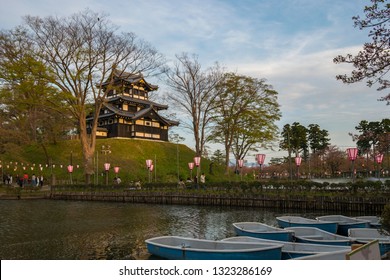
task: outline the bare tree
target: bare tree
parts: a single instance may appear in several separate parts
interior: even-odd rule
[[[25,22],[32,32],[31,39],[36,43],[36,55],[45,62],[47,67],[52,71],[53,75],[51,82],[61,90],[70,106],[70,112],[77,121],[83,154],[86,183],[90,183],[91,176],[94,172],[93,159],[95,150],[97,123],[99,113],[105,101],[107,93],[112,89],[109,85],[105,92],[101,85],[105,83],[110,85],[113,80],[113,70],[121,69],[130,72],[140,71],[147,75],[156,74],[165,62],[162,55],[160,54],[146,42],[137,39],[136,35],[132,33],[123,33],[117,34],[117,28],[108,20],[106,15],[96,13],[86,10],[66,18],[56,18],[52,17],[42,18],[29,16],[25,16]],[[93,104],[93,115],[94,119],[89,136],[86,125],[89,104]]]
[[[378,90],[388,90],[390,87],[390,81],[388,77],[390,69],[390,54],[389,50],[390,46],[389,34],[390,28],[390,6],[388,2],[383,0],[371,0],[371,5],[364,8],[365,18],[358,16],[353,16],[354,25],[361,30],[368,30],[368,35],[372,41],[364,44],[362,50],[361,49],[357,55],[348,54],[344,56],[340,55],[334,58],[334,63],[347,63],[352,64],[355,69],[348,75],[343,74],[336,77],[337,79],[342,81],[347,84],[354,83],[366,80],[368,86],[370,87],[375,84],[379,84]],[[387,104],[390,105],[390,93],[385,93],[387,94],[378,100],[387,101]]]
[[[167,78],[167,85],[174,91],[167,97],[178,107],[175,107],[189,117],[189,122],[182,120],[183,125],[193,132],[195,143],[195,150],[197,155],[201,156],[204,150],[205,145],[208,140],[210,126],[212,119],[212,114],[215,104],[215,100],[218,93],[216,85],[221,81],[223,74],[221,69],[218,63],[206,70],[202,70],[201,66],[196,55],[189,56],[188,54],[184,53],[180,55],[176,55],[177,60],[172,68],[166,72]]]

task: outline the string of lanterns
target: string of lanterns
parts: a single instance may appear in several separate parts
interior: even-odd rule
[[[45,167],[46,168],[56,168],[68,170],[68,165],[62,164],[34,164],[36,163],[30,164],[28,163],[26,164],[22,162],[14,162],[12,161],[8,163],[2,163],[0,160],[0,168],[6,169],[10,169],[14,171],[20,170],[27,171],[32,170],[30,171],[38,170],[43,171]],[[78,169],[81,167],[78,163],[77,165],[73,166]]]

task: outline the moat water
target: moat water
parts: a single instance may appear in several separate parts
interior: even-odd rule
[[[221,239],[235,235],[232,223],[247,221],[260,222],[277,226],[275,217],[288,214],[312,217],[328,214],[321,212],[302,213],[292,212],[288,213],[270,209],[194,206],[117,203],[39,200],[0,200],[0,259],[39,260],[119,259],[154,259],[146,250],[145,239],[163,235],[174,235],[215,240]]]

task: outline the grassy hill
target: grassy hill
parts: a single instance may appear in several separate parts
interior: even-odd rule
[[[178,171],[181,178],[185,179],[190,176],[190,172],[188,168],[188,162],[192,162],[195,154],[193,150],[182,144],[149,141],[147,140],[125,139],[98,139],[96,147],[95,164],[96,175],[92,180],[101,184],[105,182],[102,173],[104,172],[103,163],[107,161],[111,164],[110,175],[110,181],[114,178],[113,166],[120,166],[119,175],[124,183],[139,180],[146,182],[148,181],[148,171],[145,164],[146,159],[152,159],[154,164],[155,170],[152,174],[153,181],[162,182],[176,182],[178,177]],[[72,177],[72,181],[80,183],[84,181],[84,176],[81,147],[79,140],[68,140],[53,144],[46,144],[44,147],[40,145],[31,145],[23,147],[14,146],[1,155],[2,167],[3,173],[21,176],[24,173],[42,175],[47,178],[54,174],[58,183],[69,180],[70,178],[67,167],[72,159],[74,170]],[[211,161],[202,158],[200,171],[205,173],[208,181],[219,181],[223,180],[224,167],[212,165],[212,175],[209,170]],[[110,146],[111,153],[104,155],[101,151],[103,145]],[[196,173],[196,167],[193,171],[193,177]]]

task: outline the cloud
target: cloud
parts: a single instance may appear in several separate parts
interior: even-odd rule
[[[285,56],[289,59],[265,61],[261,60],[235,65],[238,72],[251,76],[267,79],[270,84],[279,92],[279,101],[283,115],[280,124],[282,126],[287,123],[299,122],[304,125],[315,123],[319,124],[321,128],[330,131],[332,136],[339,141],[342,138],[347,136],[347,132],[353,131],[355,126],[362,120],[367,119],[381,120],[383,118],[388,118],[388,108],[382,103],[376,102],[377,91],[368,87],[363,83],[346,85],[336,80],[335,75],[342,73],[349,73],[352,69],[347,65],[335,65],[332,60],[337,54],[357,53],[361,46],[352,46],[340,49],[325,50],[307,54],[292,50]],[[351,142],[347,139],[343,141]]]
[[[350,85],[343,84],[335,78],[337,74],[350,73],[352,69],[349,65],[335,65],[332,59],[339,54],[356,53],[367,39],[367,34],[353,27],[352,16],[362,12],[367,0],[344,1],[334,0],[262,0],[225,1],[219,0],[174,0],[170,1],[150,0],[113,1],[93,0],[70,0],[65,2],[41,0],[34,1],[19,0],[7,3],[7,7],[0,10],[0,28],[10,29],[21,23],[21,17],[27,14],[41,16],[67,16],[83,10],[88,7],[94,11],[108,13],[110,21],[119,26],[121,31],[133,32],[147,41],[170,60],[174,60],[175,54],[185,52],[198,54],[203,68],[210,66],[213,62],[218,61],[229,70],[259,78],[264,78],[278,91],[282,114],[279,126],[297,121],[305,125],[315,122],[331,133],[331,138],[343,145],[351,141],[347,135],[362,120],[380,120],[389,116],[389,107],[376,100],[382,95],[373,88],[368,88],[364,82]]]

